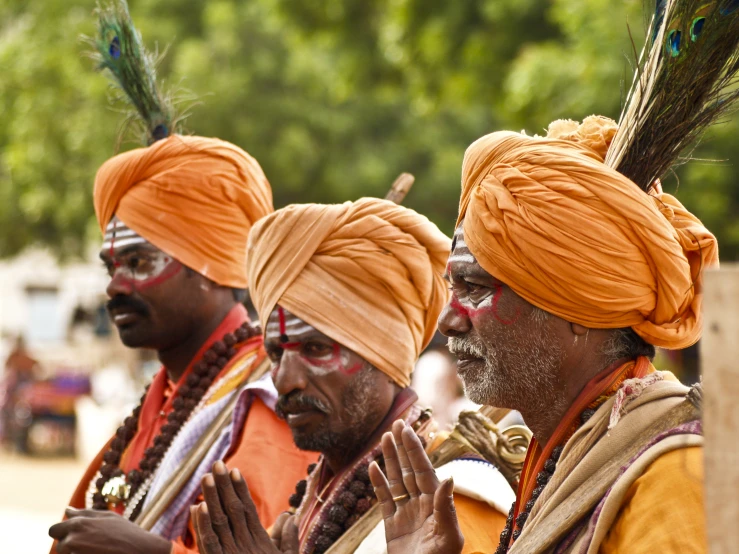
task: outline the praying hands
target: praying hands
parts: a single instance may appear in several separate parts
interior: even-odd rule
[[[393,423],[392,431],[384,434],[381,441],[387,478],[376,463],[370,465],[370,477],[380,504],[384,523],[388,554],[460,554],[465,541],[458,524],[453,499],[453,481],[449,479],[440,483],[419,439],[414,432],[401,421]]]
[[[286,514],[281,515],[273,527],[273,534],[271,538],[261,524],[246,483],[238,470],[227,471],[226,465],[219,461],[214,464],[212,474],[208,474],[203,477],[202,486],[205,502],[191,508],[191,517],[195,528],[198,547],[201,554],[298,554],[298,531],[293,517]]]

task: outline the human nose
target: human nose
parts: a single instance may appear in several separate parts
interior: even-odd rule
[[[285,349],[280,359],[278,368],[273,376],[274,384],[280,396],[286,395],[296,390],[304,390],[307,386],[307,381],[305,367],[301,362],[298,353],[288,349]]]
[[[124,277],[120,268],[116,267],[106,290],[107,295],[111,298],[121,295],[127,296],[133,294],[133,286],[129,279]]]
[[[445,337],[457,337],[465,335],[471,330],[471,323],[468,314],[464,309],[457,305],[458,301],[453,296],[443,309],[438,320],[438,329]]]

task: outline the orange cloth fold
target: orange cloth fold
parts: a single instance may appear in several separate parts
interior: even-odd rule
[[[140,148],[117,155],[103,164],[95,177],[94,206],[102,233],[116,214],[126,225],[160,249],[220,285],[236,288],[247,288],[246,269],[246,245],[249,231],[254,222],[273,211],[271,188],[258,162],[237,146],[215,138],[175,135],[144,148]]]
[[[463,221],[465,242],[482,267],[531,303],[566,320],[592,328],[632,327],[647,343],[666,348],[684,348],[698,341],[701,331],[702,269],[718,265],[718,246],[713,235],[671,195],[652,190],[649,195],[602,161],[615,130],[615,122],[593,116],[576,129],[564,122],[553,123],[552,135],[563,139],[534,137],[510,132],[496,132],[480,138],[467,149],[463,163],[459,223]]]
[[[384,200],[366,198],[338,205],[309,204],[288,206],[266,217],[255,225],[249,238],[248,269],[251,296],[263,324],[278,304],[334,340],[355,352],[404,387],[408,386],[415,361],[436,330],[436,320],[448,296],[443,274],[450,247],[450,240],[427,218],[411,210]]]

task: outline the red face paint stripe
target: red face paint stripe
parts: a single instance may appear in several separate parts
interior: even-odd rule
[[[182,265],[177,262],[172,262],[158,276],[148,279],[140,280],[122,276],[118,277],[117,275],[114,279],[118,279],[119,283],[128,287],[133,290],[143,290],[163,283],[175,276],[181,271]]]

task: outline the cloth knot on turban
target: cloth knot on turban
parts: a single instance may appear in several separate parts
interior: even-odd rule
[[[305,204],[286,206],[255,224],[249,238],[248,271],[251,296],[263,324],[278,304],[334,340],[358,354],[403,387],[408,386],[416,359],[435,333],[437,319],[449,295],[442,275],[450,248],[450,239],[425,217],[411,210],[384,200],[367,198],[338,205]]]
[[[714,236],[672,196],[655,187],[648,195],[628,179],[602,162],[615,130],[613,120],[591,116],[580,126],[573,122],[554,122],[548,138],[532,137],[510,132],[496,132],[478,139],[466,151],[462,173],[462,191],[458,224],[463,221],[465,241],[485,271],[502,281],[529,302],[568,321],[594,328],[614,328],[631,327],[650,344],[666,348],[685,348],[700,339],[702,269],[718,264],[718,247]]]
[[[273,211],[271,188],[258,162],[237,146],[214,138],[175,135],[149,146],[126,152],[109,159],[98,171],[95,182],[94,199],[96,215],[102,233],[114,214],[131,229],[169,255],[220,285],[235,288],[246,288],[246,246],[249,232],[254,222]]]

